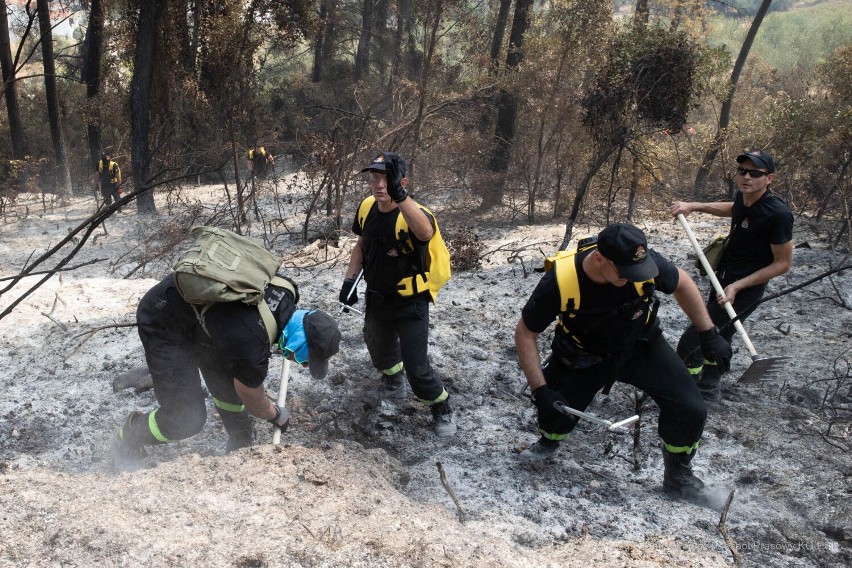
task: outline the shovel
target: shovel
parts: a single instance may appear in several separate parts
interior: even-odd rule
[[[724,303],[724,307],[728,315],[733,322],[735,328],[740,335],[752,359],[752,363],[739,379],[738,382],[748,383],[772,379],[781,371],[782,364],[791,357],[763,357],[759,356],[734,310],[730,302],[726,299]],[[699,259],[717,294],[724,297],[724,291],[706,257],[691,228],[683,214],[678,214],[677,218],[685,231]]]
[[[556,410],[564,414],[580,417],[601,425],[606,426],[608,431],[615,431],[639,420],[639,416],[635,415],[623,420],[614,423],[608,420],[599,417],[592,414],[577,410],[566,405],[560,401],[556,401],[553,405]]]

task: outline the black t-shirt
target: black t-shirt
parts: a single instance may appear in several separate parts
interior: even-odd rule
[[[206,349],[214,351],[217,361],[224,366],[224,371],[250,388],[260,386],[267,376],[269,359],[271,355],[268,335],[257,306],[252,306],[239,302],[225,302],[214,304],[205,314],[206,334],[201,327],[192,306],[183,300],[173,282],[173,275],[169,275],[172,284],[166,292],[167,309],[162,311],[164,321],[156,324],[162,336],[178,342],[195,341]],[[280,326],[286,324],[296,307],[291,292],[287,291],[273,313]]]
[[[595,353],[614,353],[629,348],[629,344],[635,340],[636,326],[645,320],[650,306],[641,300],[633,283],[629,281],[623,288],[609,284],[596,284],[582,270],[582,260],[595,249],[578,253],[574,258],[580,290],[580,311],[570,318],[563,318],[563,323],[588,351]],[[522,318],[527,328],[536,333],[544,332],[560,314],[561,300],[555,269],[545,273],[522,310]],[[654,279],[655,289],[667,294],[673,293],[678,286],[679,276],[677,268],[653,249],[648,249],[659,269],[659,275]],[[643,327],[649,329],[657,324],[652,321]],[[564,333],[559,325],[557,334]]]
[[[352,226],[352,231],[362,237],[362,246],[364,254],[364,277],[369,289],[381,293],[385,299],[398,299],[397,284],[403,278],[424,272],[426,250],[429,242],[420,240],[412,233],[409,235],[415,250],[409,250],[406,241],[397,238],[396,231],[397,218],[401,213],[398,207],[389,212],[383,212],[378,209],[378,204],[374,204],[367,216],[362,230],[358,221],[357,214]],[[434,217],[425,210],[421,209],[429,218],[434,230],[435,224]]]
[[[268,335],[257,307],[247,305],[241,302],[227,302],[213,305],[205,315],[205,323],[209,338],[209,348],[226,355],[221,358],[230,375],[249,387],[256,387],[262,384],[267,375],[270,350]]]
[[[720,264],[719,273],[728,281],[733,281],[747,276],[771,264],[774,259],[770,245],[781,245],[792,241],[793,216],[784,201],[767,190],[756,203],[749,207],[744,206],[742,194],[738,191],[733,204],[730,237],[727,247]]]

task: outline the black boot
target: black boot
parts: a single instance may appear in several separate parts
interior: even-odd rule
[[[217,406],[217,410],[221,418],[226,431],[228,434],[228,439],[226,445],[226,453],[251,446],[253,442],[254,435],[253,420],[247,411],[234,412],[223,409]]]
[[[391,375],[382,374],[382,383],[380,389],[380,397],[386,399],[401,399],[406,398],[408,386],[406,375],[403,369]]]
[[[701,495],[705,484],[693,474],[690,463],[695,455],[696,450],[689,454],[685,453],[672,453],[663,447],[664,477],[664,481],[663,485],[666,492],[684,498],[694,498]]]
[[[542,436],[539,440],[520,453],[519,460],[526,462],[536,462],[549,459],[556,455],[559,448],[560,442],[552,440]]]
[[[711,405],[717,405],[721,403],[720,385],[721,381],[721,375],[716,364],[709,362],[705,362],[697,384],[697,386],[705,402]]]
[[[454,435],[457,431],[457,427],[455,413],[448,399],[443,400],[445,401],[432,405],[430,408],[434,423],[434,429],[436,434],[440,437],[449,437]]]
[[[144,467],[147,453],[143,445],[155,442],[148,426],[148,417],[147,413],[135,411],[129,415],[124,424],[114,435],[111,446],[114,473],[135,471]]]

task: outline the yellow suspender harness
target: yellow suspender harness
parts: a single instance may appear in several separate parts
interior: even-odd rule
[[[397,289],[400,296],[408,297],[425,291],[429,291],[431,302],[435,302],[438,292],[451,277],[450,257],[436,220],[434,228],[434,233],[427,246],[424,272],[403,278],[397,283]],[[409,234],[409,228],[401,212],[396,218],[395,235],[397,239],[402,245],[404,254],[410,254],[415,250]],[[376,202],[372,195],[363,200],[359,207],[357,220],[359,225],[363,230],[366,219]],[[434,215],[425,207],[415,202],[416,206],[425,211],[434,219]]]
[[[575,338],[563,321],[565,316],[569,318],[576,317],[581,305],[581,297],[575,257],[578,252],[583,252],[597,247],[596,243],[584,244],[585,239],[580,241],[577,249],[571,250],[558,251],[554,256],[545,260],[545,271],[554,269],[556,273],[557,284],[560,294],[560,307],[559,324],[565,333],[577,342]],[[639,297],[644,298],[646,302],[650,300],[650,296],[645,293],[645,284],[653,284],[654,279],[640,282],[632,282]],[[648,319],[653,311],[649,310]]]

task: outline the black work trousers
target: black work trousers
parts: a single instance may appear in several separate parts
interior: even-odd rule
[[[105,204],[109,205],[121,199],[121,196],[118,190],[118,184],[110,182],[101,186],[101,193]]]
[[[413,393],[426,404],[432,403],[441,397],[444,391],[444,386],[441,380],[434,374],[428,358],[429,305],[428,295],[424,294],[412,298],[389,301],[385,300],[381,294],[368,290],[366,296],[365,321],[363,331],[364,339],[373,364],[378,369],[382,371],[392,368],[402,362]]]
[[[181,299],[171,274],[146,293],[137,309],[138,332],[142,342],[148,367],[152,377],[155,395],[160,406],[155,412],[153,424],[149,421],[152,436],[159,442],[175,441],[193,436],[202,429],[206,421],[206,395],[201,384],[201,375],[213,399],[229,435],[239,436],[241,432],[251,431],[252,421],[235,390],[233,379],[227,371],[230,367],[226,354],[207,346],[206,335],[197,320],[191,306]]]
[[[654,400],[660,409],[658,433],[667,446],[674,448],[694,448],[701,438],[707,414],[705,403],[682,361],[661,335],[653,339],[638,341],[630,352],[614,359],[607,359],[590,367],[579,369],[568,367],[557,357],[553,357],[544,369],[545,378],[549,387],[563,395],[570,407],[581,411],[586,409],[598,392],[614,380],[632,385],[646,393]],[[566,434],[574,428],[577,422],[567,419],[552,434]]]
[[[679,340],[677,347],[677,352],[688,368],[699,368],[703,366],[704,357],[700,347],[700,341],[698,332],[694,325],[690,325],[684,332]],[[720,335],[730,343],[736,331],[733,324],[722,327],[730,322],[730,318],[722,305],[718,303],[715,290],[711,287],[707,300],[706,306],[713,323],[720,328]],[[766,288],[765,284],[744,289],[738,292],[732,305],[740,321],[744,321],[756,308],[755,304],[763,295]],[[732,281],[720,280],[723,290]]]

